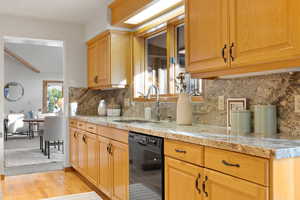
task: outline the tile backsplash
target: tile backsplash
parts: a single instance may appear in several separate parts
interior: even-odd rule
[[[248,107],[252,110],[254,105],[261,104],[272,104],[277,106],[278,112],[278,131],[284,134],[291,135],[296,135],[300,136],[300,113],[295,113],[294,103],[295,95],[300,95],[300,72],[296,72],[292,73],[285,73],[259,76],[242,78],[228,79],[204,80],[204,101],[200,103],[193,103],[193,119],[194,123],[208,124],[213,125],[226,126],[226,110],[218,111],[218,96],[225,96],[225,99],[237,97],[238,98],[247,98],[248,102]],[[109,103],[114,98],[116,102],[123,106],[123,116],[144,117],[144,108],[149,106],[153,107],[154,103],[133,102],[131,106],[126,109],[124,105],[124,99],[130,97],[130,89],[124,89],[101,91],[90,90],[82,88],[70,88],[70,102],[78,102],[78,107],[77,114],[86,115],[97,115],[97,107],[100,100],[105,98]],[[176,103],[162,103],[161,106],[162,119],[166,119],[170,115],[175,121],[176,115]]]

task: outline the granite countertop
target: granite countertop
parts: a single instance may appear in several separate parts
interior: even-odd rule
[[[228,133],[225,127],[196,124],[192,126],[180,126],[176,125],[176,122],[172,122],[162,121],[158,123],[130,123],[116,122],[113,120],[120,120],[137,119],[139,118],[117,117],[109,117],[87,116],[75,116],[71,118],[96,124],[106,126],[137,132],[170,139],[218,148],[231,151],[243,153],[260,157],[272,159],[280,159],[296,157],[300,156],[300,137],[288,137],[277,134],[276,136],[270,137],[262,136],[257,134],[239,135]]]

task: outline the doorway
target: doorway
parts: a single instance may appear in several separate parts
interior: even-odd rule
[[[65,160],[64,143],[64,101],[63,94],[64,76],[63,72],[64,64],[64,46],[62,41],[57,41],[9,37],[4,37],[4,122],[4,174],[8,176],[49,171],[63,169]]]

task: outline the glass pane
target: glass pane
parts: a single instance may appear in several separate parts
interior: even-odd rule
[[[56,113],[62,111],[63,107],[63,88],[62,84],[57,83],[55,84],[48,84],[47,91],[47,111],[50,113]]]
[[[186,72],[185,65],[185,49],[184,30],[184,26],[183,24],[176,27],[176,32],[177,38],[176,43],[176,51],[177,61],[175,67],[175,76],[176,78],[179,74],[180,73],[184,73]],[[194,96],[200,96],[202,92],[202,80],[200,79],[192,79],[189,74],[186,74],[187,86],[187,91]],[[176,93],[180,92],[177,89],[176,88]]]
[[[167,36],[166,32],[164,32],[146,39],[146,55],[147,59],[146,82],[146,89],[148,89],[151,85],[155,85],[159,87],[160,93],[161,94],[167,94],[168,92],[168,86],[167,53]]]

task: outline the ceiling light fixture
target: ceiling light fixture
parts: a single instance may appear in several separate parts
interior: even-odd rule
[[[170,8],[180,2],[182,2],[182,0],[159,0],[157,1],[137,14],[131,17],[126,21],[123,23],[130,24],[139,24],[162,12],[167,9]]]

